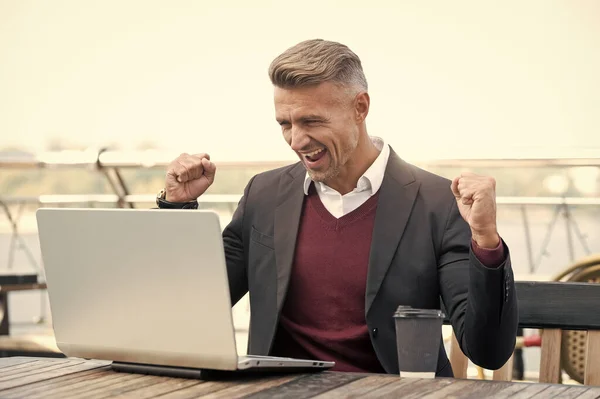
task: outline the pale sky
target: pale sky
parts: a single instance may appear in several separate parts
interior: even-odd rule
[[[0,147],[15,145],[33,150],[43,149],[52,136],[95,147],[117,142],[126,150],[143,141],[153,141],[166,150],[178,152],[210,152],[214,160],[294,160],[274,120],[272,89],[267,74],[268,63],[281,52],[300,41],[315,37],[344,42],[361,57],[370,88],[372,110],[367,120],[369,133],[385,138],[404,158],[443,157],[508,157],[524,153],[600,155],[600,1],[364,1],[303,0],[294,2],[255,0],[205,1],[57,0],[48,1],[0,0]]]

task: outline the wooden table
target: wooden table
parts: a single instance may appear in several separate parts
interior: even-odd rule
[[[510,398],[551,397],[589,399],[600,397],[600,388],[595,387],[501,382],[439,378],[432,380],[404,379],[391,375],[372,375],[348,373],[325,372],[313,374],[301,374],[242,377],[205,381],[112,372],[108,362],[76,359],[55,359],[24,357],[0,358],[0,398],[151,398],[158,397],[164,399],[206,397],[215,398],[302,398],[317,397],[322,398],[373,397],[432,398]]]

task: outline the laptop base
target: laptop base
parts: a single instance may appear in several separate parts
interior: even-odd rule
[[[313,373],[326,370],[326,368],[290,367],[260,367],[225,371],[221,370],[191,368],[168,366],[121,362],[114,361],[111,365],[112,371],[137,374],[142,374],[180,378],[210,380],[219,380],[253,375],[258,376],[263,376],[290,373]]]
[[[179,367],[132,363],[120,362],[112,362],[111,367],[114,371],[119,372],[139,374],[144,374],[179,378],[198,379],[206,379],[208,373],[202,369]]]

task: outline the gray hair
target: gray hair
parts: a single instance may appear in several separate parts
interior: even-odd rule
[[[346,46],[336,42],[315,39],[301,42],[285,51],[273,60],[269,68],[270,81],[276,86],[282,88],[295,88],[314,85],[329,81],[346,86],[353,86],[361,90],[367,90],[368,86],[359,57]]]

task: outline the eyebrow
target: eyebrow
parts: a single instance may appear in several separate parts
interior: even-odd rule
[[[317,122],[321,122],[328,123],[329,119],[319,115],[313,114],[308,114],[310,115],[305,115],[298,118],[297,121],[299,123],[304,123],[316,121]],[[285,123],[289,123],[289,120],[285,119],[276,119],[279,124],[281,125]]]
[[[311,121],[328,122],[329,120],[320,115],[310,114],[311,115],[306,115],[299,118],[298,119],[299,122],[301,122],[305,123]]]

